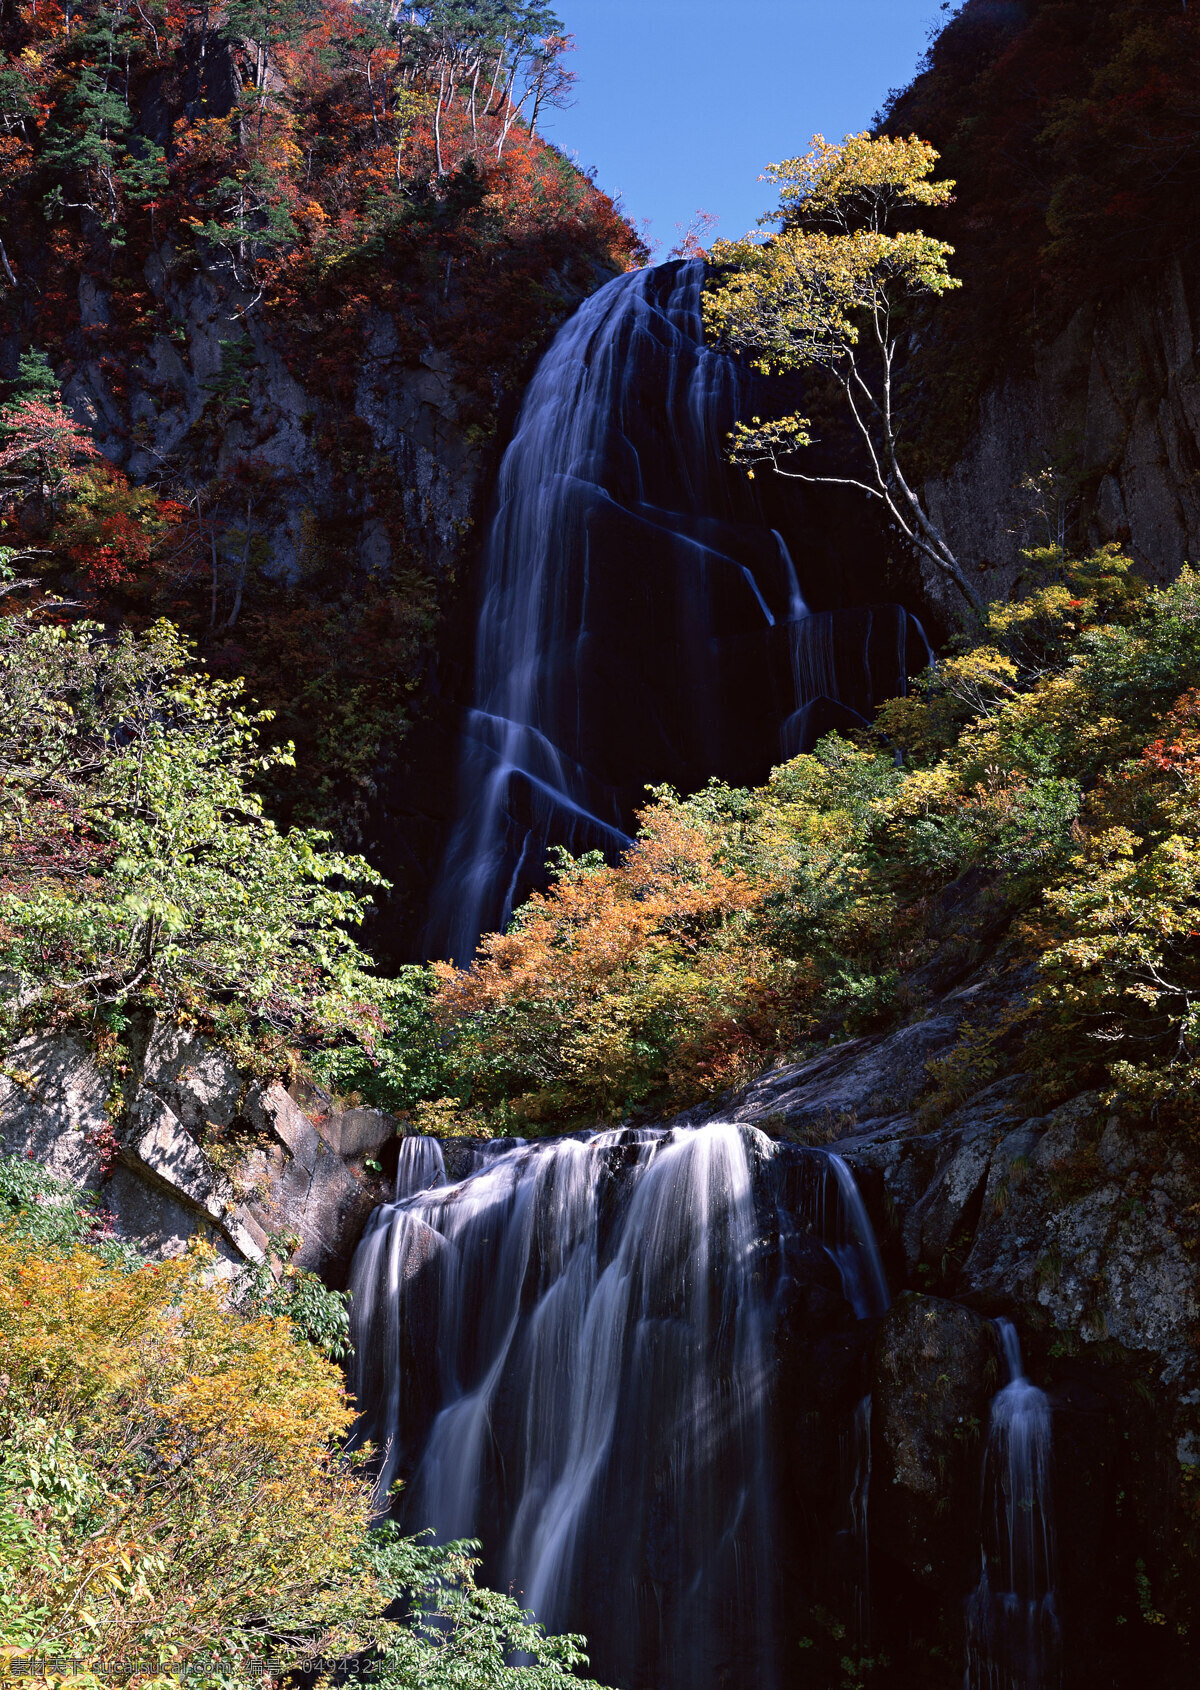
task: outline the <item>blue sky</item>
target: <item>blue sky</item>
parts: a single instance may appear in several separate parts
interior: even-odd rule
[[[927,43],[928,30],[944,16],[939,0],[557,0],[556,9],[578,45],[569,62],[579,77],[572,109],[547,114],[544,132],[585,166],[595,166],[600,187],[619,195],[635,223],[647,218],[662,257],[678,238],[675,227],[702,207],[720,217],[718,233],[729,238],[744,234],[775,201],[770,187],[755,180],[767,162],[803,151],[814,130],[835,138],[868,125],[890,88],[908,82]]]

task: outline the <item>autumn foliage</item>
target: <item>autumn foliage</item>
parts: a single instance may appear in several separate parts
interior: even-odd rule
[[[886,703],[860,745],[832,736],[751,791],[713,784],[686,800],[662,791],[642,816],[639,840],[619,865],[564,859],[553,887],[526,903],[507,934],[487,938],[469,971],[443,970],[434,1012],[447,1052],[437,1097],[415,1111],[441,1130],[535,1131],[657,1114],[718,1094],[782,1056],[810,1055],[830,1041],[883,1030],[924,1011],[965,977],[983,985],[976,1020],[929,1081],[932,1114],[954,1107],[1003,1068],[1025,1072],[1032,1108],[1096,1087],[1114,1108],[1171,1125],[1200,1149],[1200,882],[1200,581],[1187,570],[1173,587],[1151,591],[1112,545],[1081,560],[1035,552],[1023,595],[988,607],[976,642],[944,658],[907,696]]]
[[[315,9],[296,4],[233,7],[225,21],[202,5],[172,3],[161,11],[105,0],[66,9],[52,3],[7,9],[0,24],[6,68],[0,75],[0,191],[10,283],[1,302],[10,329],[49,351],[60,375],[92,359],[119,390],[125,363],[173,324],[168,298],[151,290],[142,272],[151,253],[183,279],[199,264],[216,270],[239,295],[230,304],[285,331],[289,356],[337,393],[352,379],[352,352],[372,310],[394,309],[418,354],[433,340],[455,351],[489,403],[491,380],[527,355],[555,308],[550,274],[559,265],[581,277],[594,260],[622,267],[639,247],[612,201],[529,127],[539,95],[551,98],[567,41],[550,33],[530,40],[529,55],[510,65],[498,32],[482,54],[473,84],[447,83],[447,67],[463,43],[435,26],[437,6],[392,14],[339,0]],[[93,278],[111,290],[107,313],[85,322],[79,281]],[[480,75],[493,97],[479,99]]]
[[[335,1615],[320,1586],[347,1574],[367,1521],[368,1496],[332,1444],[350,1420],[339,1371],[307,1345],[297,1343],[285,1319],[241,1320],[202,1279],[197,1261],[172,1261],[134,1271],[102,1264],[92,1251],[34,1253],[18,1239],[0,1237],[0,1361],[5,1375],[4,1428],[7,1466],[26,1469],[29,1531],[42,1541],[22,1596],[43,1640],[67,1654],[81,1626],[94,1653],[142,1655],[166,1644],[174,1666],[225,1641],[243,1649],[261,1626],[267,1642],[290,1648],[331,1628]],[[86,1510],[87,1530],[70,1505],[73,1484]]]
[[[105,616],[143,623],[166,614],[198,640],[215,671],[244,675],[322,777],[278,783],[274,798],[302,820],[333,820],[347,840],[357,836],[366,787],[403,736],[430,664],[433,632],[453,586],[442,561],[414,542],[414,489],[362,415],[394,402],[393,371],[436,369],[453,392],[455,439],[482,454],[537,352],[574,302],[643,251],[618,207],[536,129],[547,109],[570,91],[569,46],[549,8],[524,1],[385,7],[347,1],[244,0],[220,10],[181,0],[151,7],[125,0],[37,3],[0,10],[0,327],[9,356],[46,355],[50,390],[8,395],[14,431],[0,441],[1,544],[27,555],[22,570]],[[155,497],[95,463],[95,446],[75,418],[90,408],[103,444]],[[369,392],[360,391],[364,351],[386,323],[389,373]],[[376,569],[354,544],[368,515],[386,561]],[[276,396],[294,380],[305,396],[303,414],[280,419]],[[321,485],[307,496],[304,481],[315,459]]]
[[[764,875],[722,859],[718,841],[668,793],[644,813],[639,841],[616,869],[592,860],[565,866],[550,893],[533,895],[508,933],[485,939],[477,965],[462,976],[443,964],[437,1014],[445,1027],[470,1028],[455,1060],[474,1074],[473,1103],[500,1104],[515,1088],[529,1093],[520,1106],[520,1118],[547,1122],[596,1109],[606,1116],[653,1095],[662,1078],[655,1068],[667,1056],[678,1093],[700,1097],[716,1082],[735,1077],[757,1053],[750,1029],[764,992],[754,979],[756,946],[746,930],[746,916],[770,890]]]

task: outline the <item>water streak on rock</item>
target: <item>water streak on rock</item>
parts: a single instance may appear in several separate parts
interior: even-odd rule
[[[1054,1690],[1060,1681],[1060,1639],[1056,1600],[1056,1550],[1051,1487],[1052,1429],[1049,1399],[1024,1374],[1019,1337],[1011,1321],[996,1321],[1008,1381],[992,1402],[985,1463],[982,1521],[982,1568],[980,1581],[967,1606],[967,1690]]]

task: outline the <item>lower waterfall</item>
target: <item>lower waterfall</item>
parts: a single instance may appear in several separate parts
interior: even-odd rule
[[[1056,1548],[1051,1496],[1051,1411],[1048,1396],[1025,1377],[1019,1337],[1010,1321],[996,1321],[1007,1380],[992,1404],[984,1471],[982,1567],[980,1581],[968,1604],[967,1690],[1055,1690],[1059,1680],[1059,1627],[1056,1606]]]
[[[598,1678],[636,1690],[768,1689],[777,1683],[778,1532],[772,1427],[777,1325],[814,1252],[845,1286],[846,1318],[882,1312],[887,1296],[874,1235],[848,1166],[823,1152],[792,1150],[745,1126],[719,1123],[688,1129],[629,1129],[476,1150],[476,1167],[454,1183],[411,1192],[377,1211],[356,1255],[352,1277],[353,1389],[363,1412],[357,1436],[380,1451],[383,1486],[405,1479],[398,1511],[408,1529],[482,1540],[488,1578],[513,1590],[549,1630],[583,1630]],[[865,1604],[869,1407],[861,1403],[848,1429],[856,1453],[845,1508]]]

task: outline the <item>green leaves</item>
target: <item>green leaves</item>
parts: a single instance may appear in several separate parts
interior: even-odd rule
[[[76,35],[75,44],[81,59],[57,101],[47,126],[40,163],[53,182],[43,201],[46,216],[53,221],[68,209],[85,207],[97,216],[113,247],[124,245],[123,215],[129,205],[144,205],[163,192],[168,182],[163,148],[137,131],[135,119],[126,99],[128,61],[139,53],[140,44],[126,15],[99,13]]]
[[[403,1536],[388,1522],[373,1533],[364,1557],[385,1598],[408,1605],[411,1617],[382,1640],[378,1656],[370,1661],[367,1682],[384,1690],[567,1690],[592,1681],[581,1680],[577,1670],[588,1665],[582,1636],[549,1636],[512,1596],[477,1585],[477,1545],[467,1541],[440,1547]]]
[[[366,958],[350,935],[366,910],[365,888],[384,885],[363,860],[327,850],[327,835],[309,830],[282,831],[266,816],[254,781],[291,755],[263,749],[258,734],[266,717],[241,708],[241,682],[214,681],[198,668],[174,627],[161,622],[143,636],[111,635],[92,623],[64,629],[27,617],[9,620],[0,632],[0,834],[21,873],[0,896],[0,962],[18,978],[28,1014],[57,997],[92,1011],[142,991],[167,1009],[196,998],[237,1003],[244,1012],[294,1029],[328,1012],[355,1021],[357,1004],[370,997]]]

